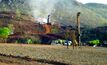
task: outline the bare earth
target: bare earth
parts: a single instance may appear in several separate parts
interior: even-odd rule
[[[17,64],[13,64],[1,63],[0,61],[0,65],[15,65]]]
[[[107,48],[99,47],[94,47],[96,48],[90,47],[80,47],[80,48],[78,47],[73,50],[71,46],[70,46],[68,50],[66,47],[66,46],[57,45],[51,46],[53,45],[33,45],[17,44],[7,44],[4,43],[0,44],[0,54],[12,55],[15,56],[26,57],[31,58],[36,60],[21,59],[23,58],[16,58],[4,56],[0,56],[0,63],[1,61],[0,65],[8,65],[6,64],[11,65],[107,65]]]

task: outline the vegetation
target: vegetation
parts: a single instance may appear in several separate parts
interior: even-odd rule
[[[107,16],[106,12],[107,8],[106,9],[107,5],[101,4],[92,3],[86,4],[82,4],[76,1],[72,0],[67,0],[69,1],[61,0],[63,1],[57,0],[59,1],[53,1],[57,3],[55,4],[52,3],[51,5],[55,6],[52,8],[55,9],[55,13],[54,11],[52,14],[51,20],[53,21],[60,22],[64,25],[71,24],[71,25],[75,25],[76,24],[75,20],[76,22],[76,15],[79,10],[82,14],[81,15],[81,25],[86,27],[89,28],[101,26],[105,25],[107,21]],[[11,5],[10,3],[9,5],[10,1],[8,0],[2,0],[0,3],[0,10],[3,11],[13,11],[17,13],[17,19],[19,20],[21,19],[20,16],[21,13],[28,14],[33,16],[35,14],[37,14],[33,17],[37,16],[35,17],[41,17],[45,16],[46,18],[47,11],[45,6],[41,8],[37,7],[38,6],[32,7],[37,10],[38,10],[41,15],[38,15],[38,13],[34,13],[32,14],[32,9],[30,8],[32,8],[29,4],[28,6],[29,2],[30,1],[24,0],[11,0]],[[47,8],[50,8],[51,7],[50,4],[45,5],[47,6]],[[60,7],[61,6],[63,7]]]
[[[100,44],[100,40],[91,40],[93,41],[89,41],[89,43],[95,45],[99,45]]]
[[[95,45],[99,45],[100,43],[101,42],[107,40],[107,27],[100,27],[100,28],[97,26],[102,26],[107,24],[107,5],[101,4],[91,3],[87,4],[83,4],[78,2],[74,0],[53,0],[48,0],[46,1],[51,1],[47,3],[49,4],[44,3],[43,5],[47,4],[46,5],[46,7],[42,6],[42,8],[36,6],[35,5],[33,9],[36,10],[35,9],[39,11],[40,15],[39,16],[38,12],[33,12],[32,9],[31,5],[29,5],[29,1],[27,0],[0,0],[0,42],[6,42],[9,35],[15,33],[17,38],[19,34],[19,36],[20,37],[14,41],[17,43],[25,43],[30,44],[41,43],[41,38],[38,36],[31,34],[34,33],[39,31],[36,31],[34,30],[38,30],[40,31],[38,32],[44,31],[44,28],[41,26],[37,26],[35,23],[34,17],[46,17],[48,16],[46,15],[51,13],[51,21],[54,22],[58,22],[62,25],[66,26],[67,25],[75,26],[76,28],[76,16],[77,12],[81,12],[81,26],[85,28],[86,29],[82,31],[82,37],[81,35],[82,42],[87,42],[88,40],[90,44]],[[57,46],[39,45],[29,45],[29,46],[25,44],[26,45],[20,44],[21,45],[15,44],[3,44],[5,45],[0,44],[0,60],[1,64],[2,62],[7,64],[9,63],[23,65],[37,65],[41,64],[43,65],[48,64],[59,65],[63,64],[68,65],[106,65],[107,63],[107,52],[104,51],[107,51],[107,49],[106,48],[98,47],[92,48],[94,47],[88,47],[76,48],[74,51],[71,46],[67,50],[65,46]],[[70,34],[75,34],[75,31],[69,31],[72,29],[66,28],[62,35],[64,35],[63,37],[68,40],[69,39],[76,39],[76,36]],[[56,34],[54,33],[58,33],[61,31],[56,27],[54,25],[54,27],[51,32],[51,33]],[[24,59],[16,58],[6,57],[6,55],[22,57],[27,57]],[[54,8],[55,10],[56,11],[47,12],[48,9],[51,9],[50,4],[53,5],[53,10]],[[66,41],[64,40],[58,40],[54,41],[56,42],[60,41],[62,44]],[[29,60],[27,59],[26,61],[26,58],[32,58],[37,59],[32,61],[31,59]],[[3,56],[2,55],[2,54],[7,54]],[[56,2],[53,4],[53,1]],[[18,39],[20,38],[21,36],[21,39]],[[97,39],[97,40],[94,39],[98,38]],[[99,28],[94,28],[97,27]]]
[[[5,38],[9,37],[7,36],[10,35],[10,31],[11,32],[9,28],[7,27],[3,27],[5,28],[0,28],[0,37]]]
[[[107,15],[104,14],[107,13],[106,9],[107,11],[107,6],[106,8],[107,5],[105,4],[92,3],[88,3],[84,5],[88,6],[87,7],[94,11],[102,16],[102,17],[107,18]],[[99,10],[98,11],[98,9],[99,9]]]
[[[51,33],[58,33],[59,31],[59,29],[57,28],[52,28]]]
[[[98,27],[96,28],[83,30],[81,34],[82,34],[81,39],[82,42],[88,43],[90,41],[99,40],[100,44],[99,42],[98,45],[101,45],[105,42],[102,42],[107,40],[107,35],[106,30],[107,32],[107,26],[101,26],[103,27]]]
[[[6,40],[8,37],[9,34],[10,36],[11,30],[7,27],[2,27],[4,28],[0,28],[0,38],[3,40],[0,40],[6,42]]]
[[[32,44],[33,43],[31,39],[27,39],[26,41],[28,44]]]

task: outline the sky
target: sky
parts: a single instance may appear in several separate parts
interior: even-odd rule
[[[85,4],[86,3],[98,3],[107,4],[107,0],[76,0]]]

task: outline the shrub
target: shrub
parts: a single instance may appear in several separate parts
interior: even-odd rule
[[[59,31],[59,29],[57,28],[52,28],[51,31],[51,33],[58,33]]]
[[[25,38],[25,43],[32,44],[37,44],[41,43],[40,37],[37,35],[35,36],[29,36]]]
[[[100,40],[96,39],[98,40],[93,40],[89,41],[89,43],[95,45],[99,45],[100,44]]]
[[[8,37],[9,34],[10,36],[11,30],[7,27],[2,27],[4,28],[0,28],[0,36],[1,40],[0,41],[2,42],[6,42]]]
[[[36,40],[33,40],[35,44],[37,44],[41,43],[41,41],[39,37],[38,37],[36,38],[34,39]]]
[[[0,28],[0,37],[7,38],[8,36],[9,34],[10,36],[10,32],[11,32],[9,28],[7,27],[2,27],[4,28]]]
[[[27,39],[27,43],[29,44],[33,44],[33,43],[32,39]]]

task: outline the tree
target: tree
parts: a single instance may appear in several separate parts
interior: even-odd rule
[[[65,30],[64,37],[67,41],[68,40],[70,36],[70,31],[69,30]]]
[[[19,19],[20,18],[21,14],[20,10],[17,8],[16,11],[16,15]]]
[[[7,39],[11,32],[11,30],[7,27],[2,27],[4,28],[0,28],[0,39],[1,37],[3,41],[6,42],[6,38]]]
[[[58,33],[59,31],[59,29],[57,28],[52,28],[51,31],[51,33]]]
[[[10,1],[11,0],[1,0],[2,3],[8,4]]]
[[[8,28],[10,29],[10,34],[13,34],[15,29],[13,24],[8,24]]]

